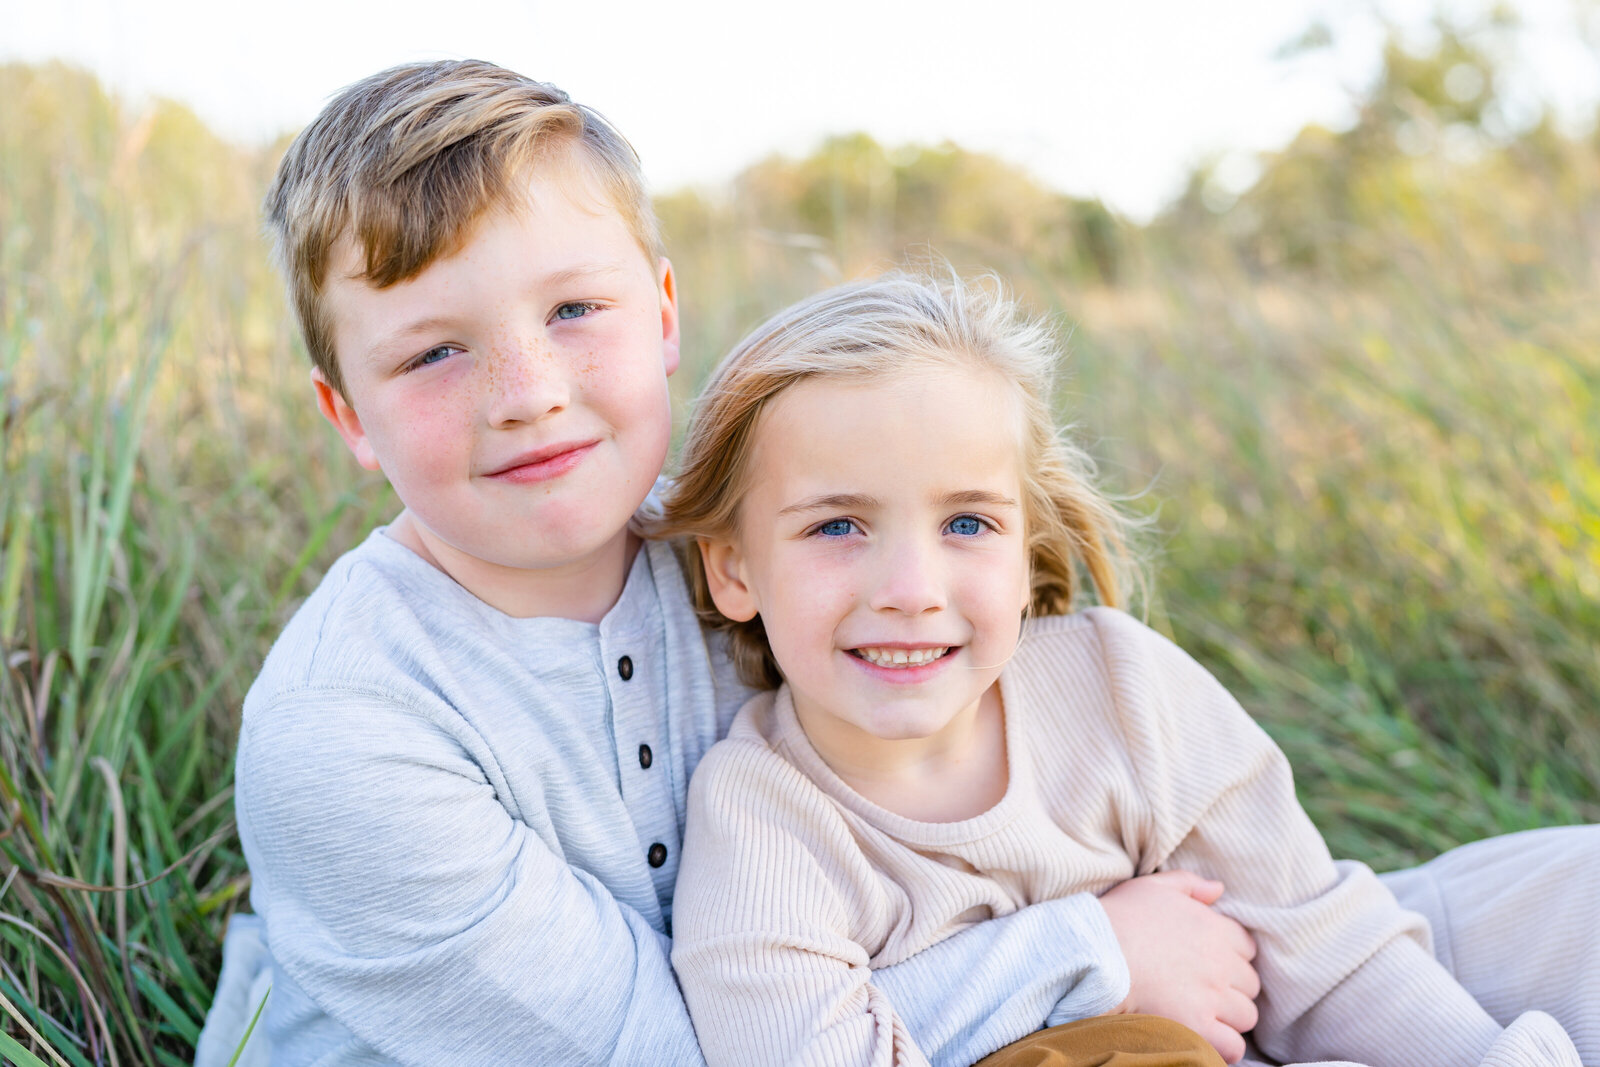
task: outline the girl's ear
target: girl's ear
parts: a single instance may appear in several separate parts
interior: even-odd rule
[[[737,622],[749,621],[758,614],[759,608],[753,591],[745,578],[742,555],[736,545],[730,541],[701,538],[697,541],[711,596],[718,610],[726,617]]]

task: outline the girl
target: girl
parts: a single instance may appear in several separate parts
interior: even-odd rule
[[[1261,985],[1252,1052],[1281,1062],[1337,1058],[1371,1064],[1579,1064],[1572,1040],[1546,1008],[1590,1033],[1596,991],[1593,957],[1573,942],[1594,927],[1597,847],[1590,829],[1470,845],[1469,868],[1515,853],[1515,893],[1548,855],[1540,916],[1479,885],[1438,899],[1436,879],[1412,871],[1412,898],[1432,905],[1435,925],[1405,909],[1367,867],[1334,861],[1296,800],[1286,758],[1211,676],[1175,646],[1122,612],[1122,520],[1092,484],[1086,457],[1062,442],[1048,410],[1057,354],[1045,327],[1025,320],[996,287],[898,275],[832,290],[779,314],[730,353],[701,398],[664,525],[699,542],[690,562],[704,619],[728,633],[745,680],[774,688],[748,703],[695,773],[675,902],[673,960],[709,1063],[922,1064],[871,975],[968,925],[1045,898],[1107,890],[1134,876],[1182,866],[1228,886],[1218,906],[1255,935]],[[1101,606],[1074,610],[1085,573]],[[1240,988],[1237,1030],[1250,1029],[1249,989]],[[1483,980],[1468,991],[1440,959]],[[1534,978],[1498,981],[1491,968]]]

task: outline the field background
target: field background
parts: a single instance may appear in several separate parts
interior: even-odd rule
[[[1146,226],[1048,190],[1007,164],[951,146],[886,146],[844,135],[806,158],[759,161],[724,190],[664,194],[658,202],[683,294],[685,366],[675,380],[681,414],[710,363],[744,331],[793,298],[933,249],[965,269],[994,268],[1068,337],[1070,377],[1058,402],[1134,512],[1149,517],[1150,617],[1220,676],[1291,755],[1303,800],[1336,853],[1394,868],[1486,834],[1600,817],[1600,141],[1539,123],[1510,136],[1493,124],[1497,75],[1477,37],[1445,26],[1437,52],[1416,57],[1393,45],[1350,130],[1305,129],[1242,196],[1204,167],[1178,202]],[[130,109],[69,67],[0,65],[0,1058],[24,1064],[187,1064],[216,977],[221,930],[249,887],[231,816],[231,761],[241,699],[272,637],[331,560],[397,507],[384,485],[358,470],[309,404],[305,362],[260,238],[257,205],[281,148],[248,151],[220,140],[177,104]]]

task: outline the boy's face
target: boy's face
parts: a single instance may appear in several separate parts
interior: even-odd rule
[[[576,572],[626,552],[626,524],[662,469],[672,429],[666,378],[678,364],[678,320],[670,266],[650,264],[619,214],[576,166],[530,178],[525,210],[492,213],[480,220],[462,248],[405,282],[377,290],[356,277],[362,262],[353,241],[337,247],[325,292],[345,388],[342,396],[314,372],[320,406],[365,468],[382,470],[403,502],[417,537],[445,570],[472,588],[461,571],[491,583],[508,576],[500,568]]]

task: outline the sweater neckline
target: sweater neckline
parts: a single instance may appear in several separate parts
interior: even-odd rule
[[[931,822],[900,815],[865,797],[843,780],[817,752],[798,721],[789,687],[785,684],[774,695],[772,712],[780,743],[795,766],[834,799],[870,824],[911,846],[934,848],[958,845],[994,834],[1017,818],[1032,787],[1032,763],[1024,755],[1024,711],[1019,693],[1009,680],[1009,670],[999,675],[1008,778],[1006,791],[992,807],[970,818],[949,822]]]

